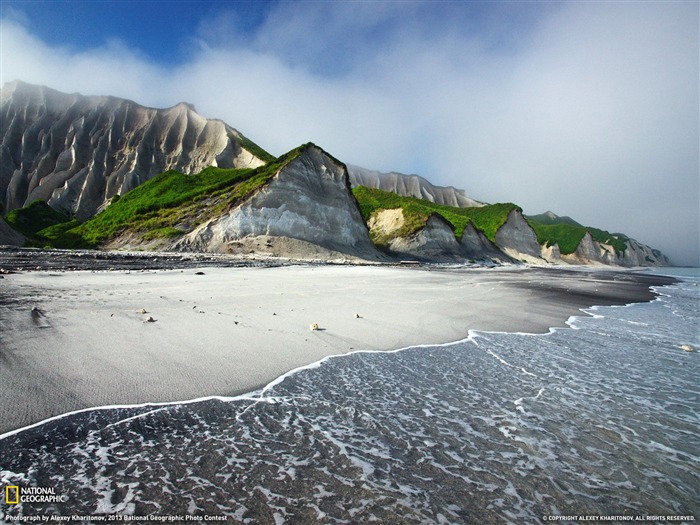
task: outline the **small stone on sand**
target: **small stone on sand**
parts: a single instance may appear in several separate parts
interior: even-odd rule
[[[139,311],[140,314],[144,314],[148,313],[146,309],[143,308],[140,310]]]
[[[146,320],[146,322],[150,322],[151,323],[156,322],[156,321],[153,317],[149,316]]]
[[[311,331],[315,331],[319,330],[319,325],[316,323],[314,323],[310,325],[310,329]]]
[[[692,346],[686,344],[679,347],[683,350],[687,352],[693,352],[694,350]]]

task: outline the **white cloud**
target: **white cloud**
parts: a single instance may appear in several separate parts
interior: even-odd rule
[[[556,212],[571,214],[584,223],[624,232],[686,258],[698,249],[698,28],[697,5],[679,4],[594,4],[576,3],[547,20],[527,54],[519,59],[507,88],[495,90],[504,110],[476,126],[483,134],[482,148],[469,160],[476,174],[496,173],[503,189],[509,188],[514,198],[532,213],[551,207]],[[490,191],[484,179],[480,177],[473,191]],[[684,255],[679,247],[692,248]]]
[[[139,101],[158,98],[157,87],[166,75],[160,67],[147,62],[143,56],[131,49],[123,42],[116,40],[109,41],[106,46],[83,50],[76,50],[65,47],[49,47],[27,30],[25,26],[15,22],[5,20],[0,23],[0,82],[4,83],[18,79],[31,83],[46,85],[55,89],[68,92],[80,92],[84,94],[111,95],[135,99]]]
[[[193,48],[188,62],[167,70],[121,41],[97,48],[78,50],[48,47],[15,18],[1,22],[0,81],[17,78],[71,92],[123,96],[151,106],[168,106],[186,99],[208,117],[221,118],[277,155],[311,139],[344,161],[378,169],[420,173],[435,182],[464,188],[475,197],[491,201],[515,201],[532,214],[549,209],[592,225],[629,234],[687,261],[698,254],[700,191],[698,183],[698,5],[694,3],[565,3],[535,11],[498,6],[498,16],[449,3],[439,5],[450,12],[432,13],[434,4],[410,3],[411,9],[397,9],[393,3],[349,3],[281,4],[256,31],[244,33],[236,14],[218,13],[216,19],[200,21],[200,30],[190,36]]]

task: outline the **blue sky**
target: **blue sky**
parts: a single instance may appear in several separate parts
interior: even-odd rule
[[[89,0],[3,0],[2,4],[7,14],[27,21],[33,32],[41,37],[47,44],[55,46],[68,46],[76,50],[107,44],[110,40],[118,39],[157,63],[175,65],[190,58],[192,29],[201,20],[212,19],[232,11],[240,21],[240,27],[251,32],[263,21],[271,3],[263,0],[251,2],[172,0],[125,0],[121,1]]]
[[[126,97],[148,106],[165,107],[187,100],[207,117],[222,119],[277,155],[311,139],[343,161],[379,170],[418,173],[436,183],[464,188],[470,196],[490,202],[516,201],[530,214],[550,210],[590,225],[623,232],[670,253],[679,262],[697,263],[700,251],[699,110],[699,2],[521,2],[385,1],[229,2],[174,0],[146,1],[0,1],[0,81],[20,79],[69,92]]]
[[[448,29],[466,35],[477,33],[493,48],[505,51],[517,49],[516,42],[537,14],[554,7],[545,3],[521,5],[516,3],[440,1],[392,1],[380,2],[360,0],[345,2],[323,1],[300,2],[196,0],[2,0],[5,12],[9,18],[24,20],[45,43],[56,46],[69,46],[75,50],[107,44],[113,40],[120,40],[158,64],[176,65],[192,58],[195,42],[217,45],[246,45],[258,50],[273,50],[290,63],[301,64],[320,74],[338,74],[347,71],[367,51],[377,52],[390,43],[400,26],[407,23],[425,36]],[[344,4],[344,13],[351,17],[344,29],[352,31],[350,35],[341,35],[329,46],[327,40],[306,33],[294,35],[299,38],[294,48],[282,48],[257,35],[267,22],[283,22],[294,18],[285,15],[298,11],[311,12],[310,18],[321,24],[339,10],[338,3]],[[353,28],[352,17],[358,22]]]

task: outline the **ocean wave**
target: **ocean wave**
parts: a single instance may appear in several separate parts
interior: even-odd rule
[[[207,398],[185,403],[113,407],[72,413],[2,436],[0,442],[3,482],[62,487],[69,500],[64,503],[21,505],[4,508],[8,516],[31,513],[230,515],[242,523],[354,523],[371,521],[413,523],[522,523],[571,508],[577,514],[691,514],[698,509],[700,393],[696,352],[682,352],[679,341],[699,347],[697,289],[682,284],[666,288],[656,301],[622,308],[592,308],[568,321],[573,330],[556,328],[544,335],[474,332],[465,340],[447,345],[417,347],[391,352],[361,352],[327,359],[285,374],[256,394],[231,398]]]

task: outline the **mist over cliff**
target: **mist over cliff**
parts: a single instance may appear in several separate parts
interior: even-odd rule
[[[16,81],[4,85],[0,94],[0,135],[2,139],[0,169],[0,201],[8,211],[25,205],[37,199],[45,200],[53,207],[82,219],[90,218],[114,196],[123,194],[160,173],[174,168],[186,174],[197,172],[210,165],[225,167],[257,167],[265,162],[242,144],[249,144],[239,132],[219,120],[208,120],[199,115],[191,105],[183,103],[167,109],[148,108],[131,101],[112,97],[88,97],[77,94],[65,94],[46,87]]]

